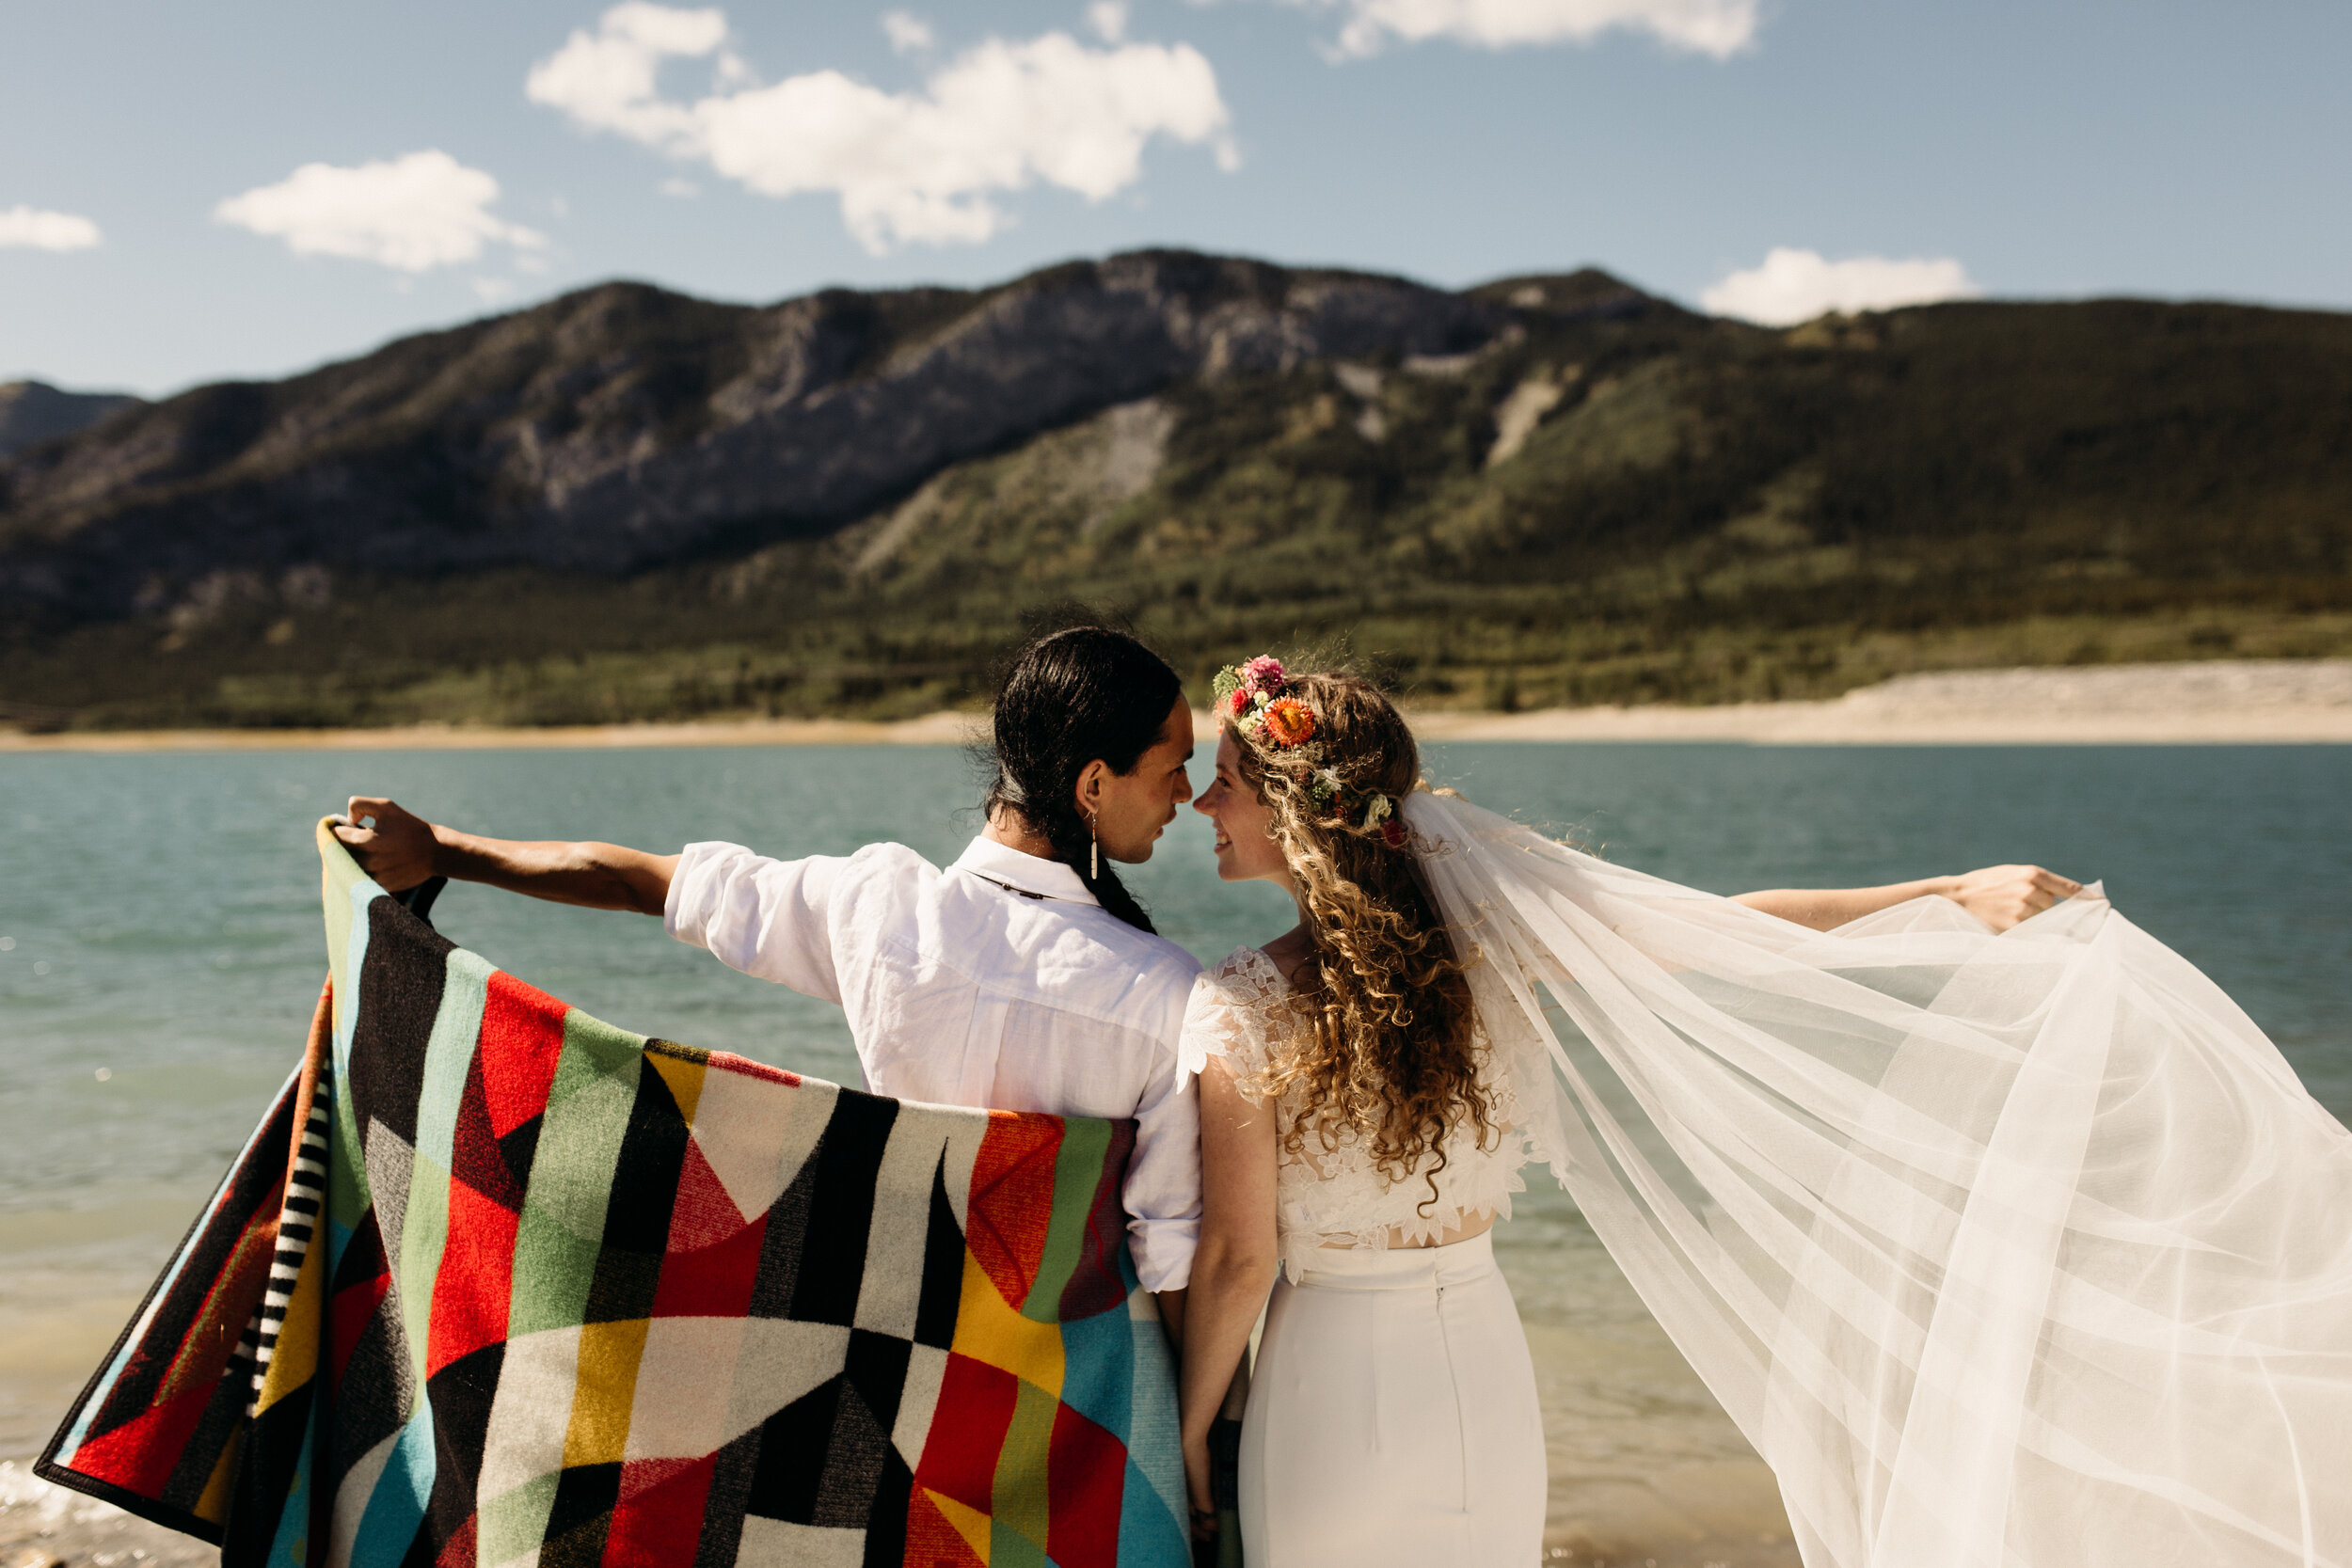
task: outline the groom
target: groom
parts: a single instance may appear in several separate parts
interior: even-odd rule
[[[870,1091],[906,1101],[1136,1121],[1124,1188],[1132,1256],[1142,1286],[1154,1292],[1172,1342],[1181,1343],[1182,1312],[1200,1212],[1197,1105],[1178,1069],[1176,1043],[1198,961],[1154,930],[1110,863],[1142,863],[1192,791],[1184,769],[1193,747],[1192,715],[1173,670],[1130,635],[1085,625],[1036,638],[1014,654],[993,706],[995,777],[983,832],[944,871],[898,843],[870,844],[850,856],[778,861],[729,843],[697,843],[666,856],[603,843],[497,841],[420,819],[385,798],[353,797],[339,836],[376,884],[396,893],[439,875],[564,903],[660,915],[675,938],[707,949],[729,966],[843,1006]]]

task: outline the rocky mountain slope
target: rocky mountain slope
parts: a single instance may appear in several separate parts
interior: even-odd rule
[[[1463,352],[1487,342],[1508,323],[1508,309],[1399,280],[1160,252],[1055,268],[992,291],[829,292],[762,309],[720,306],[626,282],[590,289],[531,310],[397,343],[366,357],[278,383],[208,386],[0,468],[0,594],[83,618],[171,601],[212,572],[315,568],[430,574],[509,563],[622,573],[720,546],[828,531],[909,490],[941,467],[1191,378],[1220,381],[1331,358]]]
[[[203,388],[0,462],[0,715],[46,724],[574,721],[733,713],[901,713],[972,698],[993,654],[1039,607],[1072,596],[1119,609],[1201,673],[1240,648],[1340,639],[1422,701],[1486,705],[1829,694],[1902,669],[2352,651],[2352,316],[2153,302],[1949,305],[1771,330],[1693,316],[1597,272],[1508,279],[1454,294],[1398,279],[1167,252],[1052,268],[993,290],[822,294],[753,309],[614,283],[275,384]]]
[[[122,394],[69,392],[38,381],[0,382],[0,460],[28,446],[76,434],[117,411],[140,404],[141,399]]]

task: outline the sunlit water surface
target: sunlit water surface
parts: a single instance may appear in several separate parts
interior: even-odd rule
[[[324,963],[310,821],[354,792],[390,794],[426,816],[501,836],[598,838],[666,850],[694,839],[729,839],[778,856],[847,852],[872,839],[898,839],[944,864],[977,829],[971,763],[947,748],[0,755],[0,1457],[34,1449],[297,1055]],[[2352,748],[1846,749],[1512,744],[1438,748],[1429,771],[1483,803],[1571,835],[1621,863],[1722,893],[1759,886],[1866,884],[2005,861],[2036,861],[2106,884],[2120,909],[2211,974],[2273,1036],[2316,1096],[2342,1118],[2352,1109]],[[1554,1541],[1582,1560],[1793,1563],[1769,1477],[1647,1316],[1557,1190],[1532,1193],[1497,1237],[1538,1362],[1552,1449]],[[580,911],[459,886],[434,911],[446,933],[556,995],[618,1024],[855,1083],[857,1069],[837,1010],[724,969],[641,917]],[[1290,923],[1278,893],[1216,882],[1205,822],[1187,812],[1131,880],[1167,933],[1207,961]]]

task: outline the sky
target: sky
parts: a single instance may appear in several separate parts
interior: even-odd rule
[[[478,3],[0,0],[0,376],[158,395],[212,380],[282,374],[618,276],[732,301],[769,302],[830,285],[989,284],[1066,259],[1160,245],[1403,274],[1447,287],[1594,264],[1691,306],[1768,322],[1929,298],[2154,295],[2352,309],[2352,17],[2344,0],[2098,4],[2042,0],[976,0],[951,5]]]

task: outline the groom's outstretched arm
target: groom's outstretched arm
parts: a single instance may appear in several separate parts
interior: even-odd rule
[[[1938,895],[1950,899],[1996,931],[2005,930],[2083,891],[2080,883],[2035,865],[2000,865],[1967,873],[1869,888],[1836,890],[1775,889],[1739,895],[1735,901],[1811,928],[1825,931],[1916,897]]]
[[[560,903],[662,916],[678,859],[601,842],[509,841],[470,834],[423,820],[385,798],[352,797],[346,814],[349,822],[333,830],[371,879],[389,892],[398,893],[436,876],[483,883]]]

